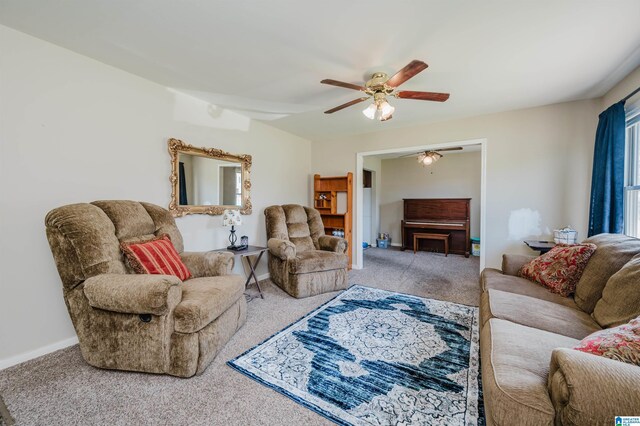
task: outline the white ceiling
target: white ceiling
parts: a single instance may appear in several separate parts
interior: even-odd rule
[[[318,1],[290,0],[181,1],[169,0],[1,0],[0,23],[70,49],[103,62],[261,120],[268,120],[272,126],[315,140],[394,127],[600,96],[640,64],[640,0],[547,0],[529,1],[495,0]],[[395,72],[414,58],[428,62],[429,68],[403,85],[401,89],[450,92],[452,97],[445,103],[393,99],[394,119],[387,122],[372,122],[360,114],[366,103],[326,116],[322,111],[359,97],[359,92],[319,84],[324,77],[360,84],[374,71]]]

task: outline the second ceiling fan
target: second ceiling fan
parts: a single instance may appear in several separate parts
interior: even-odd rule
[[[421,151],[419,152],[403,155],[397,158],[402,158],[412,156],[417,156],[417,160],[420,165],[426,166],[430,165],[442,158],[444,156],[439,152],[452,151],[458,151],[464,149],[461,147],[452,147],[450,148],[445,148],[434,150]]]
[[[330,79],[321,80],[321,83],[360,91],[367,95],[351,101],[326,111],[325,114],[330,114],[351,106],[365,101],[373,97],[373,103],[362,112],[369,119],[377,119],[381,121],[385,121],[391,119],[395,108],[387,102],[387,96],[393,96],[397,98],[443,102],[449,98],[449,94],[445,93],[414,91],[396,91],[397,87],[416,75],[428,67],[427,63],[417,60],[413,60],[390,78],[385,73],[377,72],[372,75],[371,79],[366,82],[364,86]]]

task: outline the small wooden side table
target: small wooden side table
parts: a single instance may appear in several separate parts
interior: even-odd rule
[[[256,268],[263,255],[268,249],[267,247],[257,246],[248,246],[245,250],[234,251],[226,249],[213,250],[216,251],[224,251],[232,253],[236,255],[240,256],[240,258],[246,260],[246,263],[250,270],[245,283],[245,288],[247,288],[252,278],[259,292],[260,298],[264,299],[264,296],[262,292],[255,272],[255,268]],[[257,255],[257,257],[252,264],[251,260],[249,256]]]
[[[553,241],[548,241],[528,240],[523,241],[527,246],[533,250],[539,251],[541,255],[546,253],[552,249],[557,244]]]
[[[444,242],[444,247],[445,257],[448,257],[449,241],[450,234],[422,233],[413,233],[413,241],[414,255],[417,251],[419,239],[435,240],[439,240]]]

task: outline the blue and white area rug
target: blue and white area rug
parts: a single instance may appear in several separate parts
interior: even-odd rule
[[[478,332],[478,308],[402,294],[361,286],[353,286],[332,300],[227,364],[232,367],[341,425],[469,425],[484,424],[479,378]]]

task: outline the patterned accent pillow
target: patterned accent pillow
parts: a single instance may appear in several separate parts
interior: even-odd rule
[[[596,245],[589,243],[571,245],[559,244],[554,247],[548,252],[534,259],[522,267],[519,272],[519,276],[538,283],[545,287],[551,292],[567,297],[575,292],[576,286],[591,256],[596,251]]]
[[[615,327],[598,331],[584,338],[574,349],[585,352],[628,363],[640,366],[640,317],[637,317],[628,323]]]
[[[147,241],[139,242],[121,242],[120,246],[126,257],[131,267],[139,274],[150,274],[173,275],[178,277],[183,281],[190,278],[191,274],[186,265],[184,264],[172,243],[168,234],[163,234],[158,237]]]

